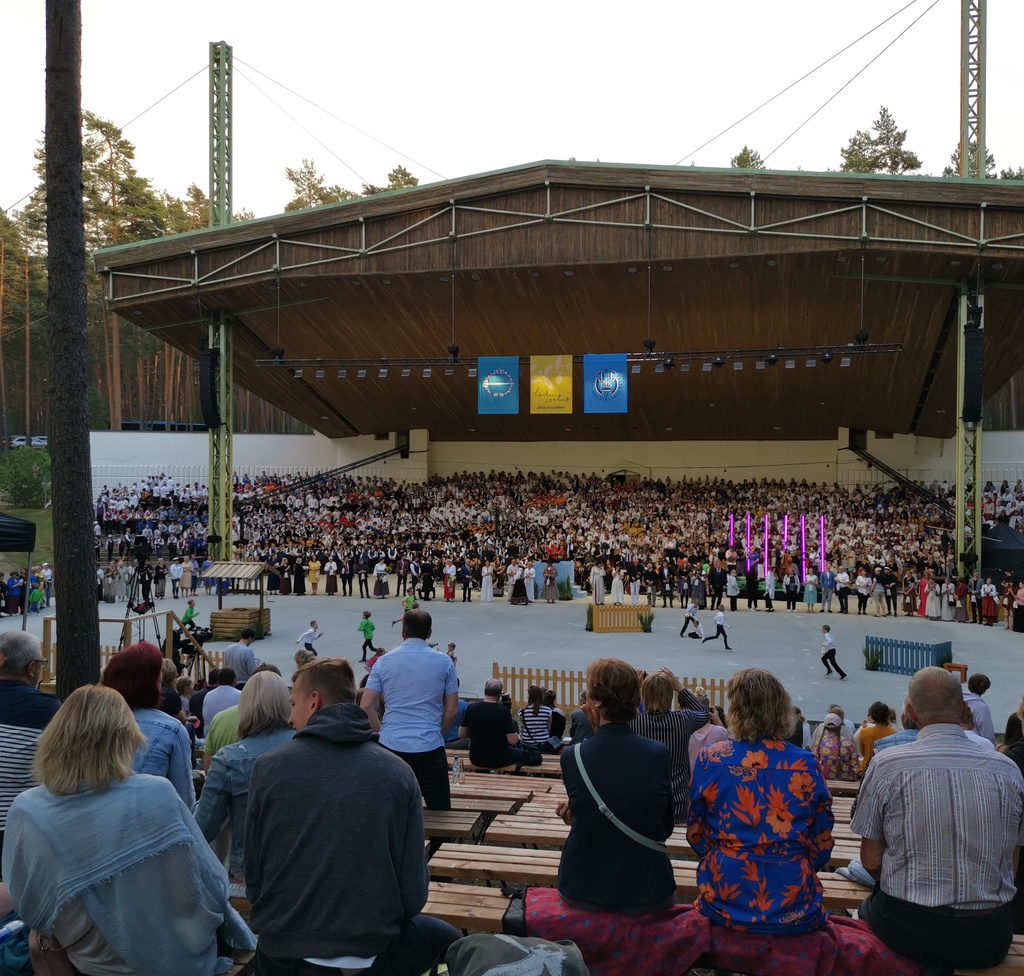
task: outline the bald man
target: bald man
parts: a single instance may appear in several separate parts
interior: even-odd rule
[[[877,883],[859,913],[879,938],[895,951],[921,963],[927,973],[953,973],[954,968],[989,968],[1003,961],[1013,936],[1012,900],[1019,849],[1024,840],[1024,779],[1011,759],[971,744],[960,725],[964,702],[957,676],[932,666],[915,673],[908,686],[906,712],[919,729],[916,741],[883,751],[873,758],[863,781],[851,829],[862,838],[861,862]]]

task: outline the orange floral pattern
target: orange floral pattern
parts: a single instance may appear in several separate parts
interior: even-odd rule
[[[702,749],[693,771],[687,836],[699,856],[697,910],[715,922],[739,930],[799,933],[819,928],[827,917],[821,903],[822,889],[816,873],[827,864],[833,845],[831,799],[819,766],[807,752],[779,739],[750,743],[727,740]]]

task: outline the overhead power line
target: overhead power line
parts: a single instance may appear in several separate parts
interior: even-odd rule
[[[941,0],[934,0],[926,9],[895,37],[832,95],[786,137],[769,153],[763,159],[764,163],[843,91],[876,61],[938,4]]]
[[[405,159],[442,180],[448,179],[442,174],[361,129],[293,89],[271,77],[257,68],[235,57],[235,63],[244,65],[251,70],[298,98],[304,101],[367,138]]]
[[[813,68],[731,124],[700,146],[685,155],[674,164],[677,166],[714,142],[747,119],[806,79],[854,46],[869,36],[904,11],[920,0],[911,0],[905,5]]]

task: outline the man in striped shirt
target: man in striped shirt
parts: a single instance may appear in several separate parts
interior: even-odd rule
[[[37,785],[32,776],[32,766],[39,736],[61,705],[56,698],[41,692],[38,688],[44,663],[38,638],[25,632],[13,631],[0,635],[0,854],[2,849],[8,811],[15,798],[22,792]]]
[[[851,829],[862,837],[861,861],[877,884],[859,912],[877,936],[890,948],[939,972],[953,973],[954,968],[987,968],[1002,963],[1013,936],[1011,905],[1020,846],[1024,843],[1024,780],[1012,760],[970,743],[959,724],[964,701],[957,677],[934,666],[915,673],[908,686],[907,714],[919,726],[917,740],[875,755],[863,781]]]

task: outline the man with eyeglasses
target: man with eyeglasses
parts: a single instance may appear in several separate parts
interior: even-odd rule
[[[2,849],[8,811],[15,798],[22,792],[37,785],[32,777],[32,765],[39,737],[61,705],[57,699],[40,691],[38,687],[45,662],[41,655],[41,645],[36,637],[26,632],[14,631],[0,634],[0,854]]]

